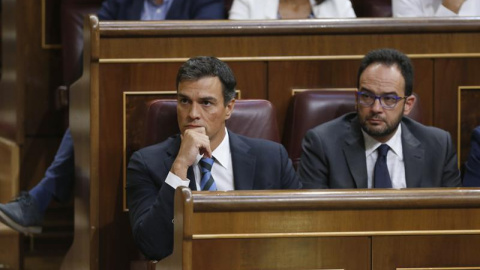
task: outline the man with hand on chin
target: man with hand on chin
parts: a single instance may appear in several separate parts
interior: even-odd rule
[[[405,116],[410,113],[415,103],[415,97],[412,93],[413,87],[413,68],[409,58],[401,52],[391,49],[380,49],[369,52],[363,59],[357,75],[357,84],[358,90],[356,103],[357,111],[343,116],[309,130],[302,143],[302,153],[298,173],[304,188],[402,188],[425,187],[460,187],[460,175],[457,164],[457,157],[449,133],[438,128],[425,126]]]
[[[140,249],[148,259],[160,260],[173,252],[173,213],[174,191],[179,186],[187,186],[194,190],[220,190],[299,189],[301,186],[285,148],[280,144],[266,140],[249,138],[234,133],[226,129],[225,122],[233,113],[236,81],[232,72],[226,64],[214,57],[198,57],[190,59],[181,66],[177,75],[177,120],[181,134],[173,136],[161,143],[144,148],[134,153],[130,160],[127,171],[127,200],[134,239]]]

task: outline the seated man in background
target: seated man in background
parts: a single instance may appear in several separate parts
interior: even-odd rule
[[[304,188],[401,188],[424,187],[460,187],[460,175],[457,165],[457,157],[449,133],[438,128],[425,126],[405,116],[409,114],[415,104],[415,97],[412,93],[413,85],[413,68],[409,58],[404,54],[392,49],[382,49],[369,52],[362,60],[357,77],[357,111],[343,116],[309,130],[302,143],[302,153],[298,173]]]
[[[102,3],[102,7],[98,13],[99,20],[187,20],[191,19],[195,20],[208,19],[225,19],[225,15],[224,0],[138,0],[107,0]]]
[[[473,130],[471,138],[471,146],[469,155],[468,159],[465,164],[465,170],[463,178],[463,186],[468,187],[480,187],[480,125]]]
[[[350,0],[234,0],[231,8],[229,12],[229,19],[236,20],[252,20],[275,19],[296,19],[319,18],[339,18],[356,17],[355,13],[352,7]]]
[[[270,141],[245,137],[234,133],[226,129],[225,121],[230,118],[234,108],[236,80],[230,68],[223,62],[214,57],[198,57],[190,59],[181,66],[177,75],[177,120],[181,134],[175,135],[158,144],[141,149],[132,155],[127,170],[127,200],[133,235],[137,245],[147,258],[157,260],[168,256],[173,250],[173,208],[175,187],[187,186],[194,190],[223,190],[299,189],[301,186],[285,148],[280,144]]]
[[[464,16],[480,16],[480,1],[476,0],[392,0],[392,11],[394,17],[441,17]]]
[[[67,201],[71,196],[73,190],[74,172],[74,153],[72,137],[69,129],[67,129],[53,161],[47,170],[43,179],[28,192],[21,192],[20,196],[8,204],[0,204],[0,221],[18,231],[28,234],[41,232],[44,215],[52,199],[62,202]],[[99,20],[160,20],[169,19],[173,20],[194,19],[222,19],[224,15],[224,7],[223,0],[110,0],[106,0],[98,12]]]

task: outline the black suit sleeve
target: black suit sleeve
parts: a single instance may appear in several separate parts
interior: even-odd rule
[[[471,141],[471,146],[469,156],[467,161],[465,164],[465,173],[463,181],[463,185],[466,187],[480,187],[480,127],[477,127],[472,134]]]
[[[159,260],[171,254],[173,249],[173,215],[174,189],[163,182],[168,174],[168,169],[156,168],[156,172],[151,171],[141,153],[137,151],[131,157],[127,170],[127,197],[130,219],[134,238],[139,248],[148,259]],[[155,177],[163,177],[162,181],[153,181]],[[157,171],[162,171],[162,173],[157,175]],[[158,182],[162,183],[159,187]]]
[[[192,2],[194,6],[193,14],[191,14],[191,19],[195,20],[216,19],[225,19],[225,15],[224,0],[194,0]]]
[[[444,132],[446,133],[445,142],[446,148],[447,146],[446,152],[445,163],[443,169],[442,181],[441,185],[444,187],[457,187],[461,186],[461,182],[460,173],[458,169],[457,157],[449,132]]]
[[[326,158],[322,141],[319,135],[312,130],[309,130],[304,137],[302,144],[302,151],[301,158],[298,169],[299,177],[304,189],[325,189],[329,188],[328,177],[329,169]]]
[[[282,171],[281,172],[282,181],[281,179],[282,189],[299,189],[303,186],[302,185],[299,180],[298,176],[293,167],[292,162],[288,156],[288,154],[286,150],[283,146],[284,145],[279,145],[280,159]]]
[[[102,2],[102,5],[100,9],[97,13],[99,20],[117,20],[117,15],[119,8],[119,3],[115,0],[106,0]]]

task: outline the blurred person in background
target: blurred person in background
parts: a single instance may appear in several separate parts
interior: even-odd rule
[[[392,9],[394,17],[443,17],[466,16],[480,16],[480,1],[476,0],[392,0]]]
[[[463,179],[463,186],[468,187],[480,187],[480,125],[473,130],[471,137],[471,144],[470,153],[468,158],[465,164],[465,169]]]
[[[216,19],[225,19],[224,0],[146,0],[142,1],[134,0],[107,0],[102,3],[102,6],[98,13],[99,20],[193,20]]]
[[[260,0],[234,0],[231,8],[229,12],[229,19],[236,20],[253,20],[276,19],[297,19],[320,18],[355,18],[356,16],[351,3],[349,0]]]

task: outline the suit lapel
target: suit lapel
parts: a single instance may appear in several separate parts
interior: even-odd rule
[[[367,177],[366,163],[365,150],[363,136],[361,132],[357,116],[351,120],[351,123],[347,124],[351,130],[345,140],[345,144],[343,150],[350,172],[355,182],[357,188],[368,188]]]
[[[143,7],[144,1],[139,1],[135,0],[131,2],[131,8],[130,8],[126,11],[127,13],[127,20],[140,20],[141,18],[141,14]]]
[[[167,157],[164,161],[164,165],[167,171],[169,171],[170,170],[177,155],[180,147],[181,141],[179,134],[175,139],[166,151],[167,153]],[[197,190],[193,168],[190,166],[188,169],[187,174],[187,178],[190,180],[189,187],[192,190]]]
[[[233,171],[234,181],[234,186],[235,190],[252,190],[254,185],[254,177],[255,173],[256,157],[253,155],[248,153],[250,148],[250,146],[244,143],[235,133],[229,132],[230,147],[231,151]]]
[[[174,0],[171,4],[170,8],[167,13],[166,16],[166,20],[171,20],[173,16],[173,18],[178,17],[176,18],[180,17],[178,13],[178,11],[184,10],[184,1],[178,0]]]
[[[420,142],[410,131],[406,125],[402,121],[402,143],[404,164],[405,168],[405,172],[406,184],[407,188],[419,187],[423,176],[422,173],[425,168],[425,157],[424,159],[425,152]]]

